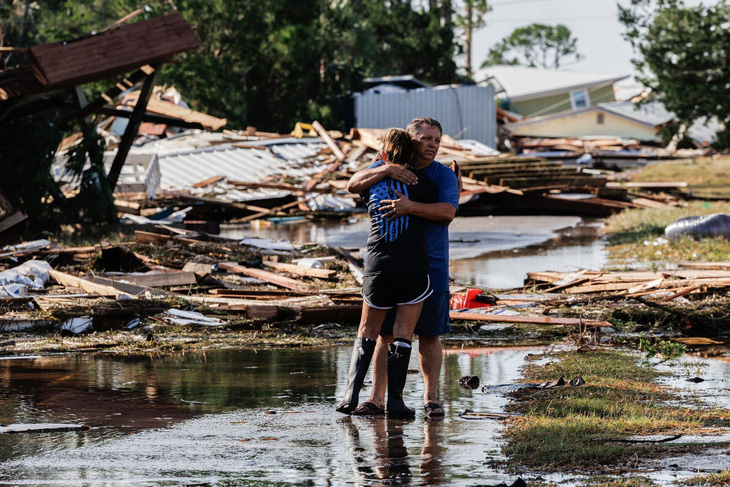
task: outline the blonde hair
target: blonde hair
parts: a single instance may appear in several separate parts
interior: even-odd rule
[[[408,132],[402,129],[392,128],[387,131],[383,138],[383,150],[385,162],[403,165],[406,165],[410,163],[413,153],[412,139]]]

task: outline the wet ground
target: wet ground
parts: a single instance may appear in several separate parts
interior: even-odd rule
[[[516,380],[525,355],[536,349],[451,349],[446,352],[441,388],[447,417],[441,421],[426,421],[420,409],[415,421],[345,417],[332,411],[336,400],[344,390],[350,350],[342,347],[319,350],[219,351],[154,358],[109,358],[97,355],[54,356],[27,360],[0,360],[0,422],[5,424],[45,422],[85,423],[93,428],[85,432],[0,434],[0,485],[287,485],[382,485],[398,481],[421,485],[471,485],[515,480],[512,476],[490,468],[487,460],[500,457],[499,422],[492,420],[466,420],[457,415],[465,410],[500,412],[507,400],[504,396],[460,389],[458,379],[464,375],[479,375],[484,383],[508,383]],[[422,405],[423,377],[411,373],[406,390],[407,404]],[[415,354],[410,368],[418,369]]]
[[[542,349],[458,347],[454,342],[445,351],[441,393],[447,417],[440,421],[428,421],[419,409],[415,421],[346,417],[332,411],[343,390],[351,350],[342,346],[316,350],[223,350],[158,357],[119,358],[100,355],[61,355],[0,361],[0,423],[83,423],[92,429],[80,432],[0,434],[0,485],[392,485],[397,484],[474,486],[513,482],[516,477],[490,462],[502,460],[500,432],[503,423],[492,419],[468,419],[458,416],[467,409],[483,412],[503,413],[508,397],[462,389],[457,382],[464,375],[478,375],[482,385],[510,384],[518,379],[526,356]],[[730,368],[724,348],[683,357],[677,364],[660,366],[674,373],[664,384],[679,389],[688,400],[699,400],[708,407],[728,407]],[[655,461],[636,472],[664,486],[700,472],[717,472],[726,463],[728,434],[721,432],[715,437],[682,437],[674,442],[713,442],[719,445],[705,453]],[[405,400],[413,406],[420,407],[424,386],[414,355]],[[563,485],[583,485],[582,478],[558,473],[539,477]],[[694,384],[685,379],[700,376],[706,381]],[[524,474],[527,481],[537,476]]]
[[[578,217],[562,216],[492,216],[480,217],[456,218],[449,227],[450,239],[450,271],[457,283],[495,289],[504,289],[522,286],[527,272],[548,270],[566,272],[582,269],[599,270],[606,262],[605,242],[597,235],[601,225],[601,220],[584,220]],[[367,239],[368,221],[361,217],[354,217],[346,221],[335,223],[307,223],[295,222],[254,226],[222,226],[221,235],[234,238],[241,238],[246,235],[275,239],[285,239],[295,243],[312,242],[348,248],[363,248]]]

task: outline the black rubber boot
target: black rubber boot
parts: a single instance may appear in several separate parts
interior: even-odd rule
[[[359,394],[372,359],[376,344],[376,340],[363,337],[357,337],[354,343],[352,355],[348,375],[348,383],[344,400],[336,407],[336,411],[345,414],[350,414],[357,408],[359,400]]]
[[[387,367],[388,375],[386,413],[388,417],[408,419],[415,417],[415,410],[405,405],[402,396],[407,377],[408,367],[412,349],[408,347],[400,347],[390,343],[388,350]]]

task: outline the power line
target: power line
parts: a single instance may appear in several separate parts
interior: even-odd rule
[[[616,18],[616,15],[605,15],[603,16],[581,17],[562,17],[550,19],[548,18],[538,18],[534,19],[522,18],[502,19],[486,18],[487,22],[522,22],[526,23],[541,22],[554,22],[571,21],[594,20],[601,20],[613,18]]]

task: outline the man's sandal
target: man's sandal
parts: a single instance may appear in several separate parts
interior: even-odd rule
[[[427,417],[430,418],[441,418],[445,416],[445,412],[441,405],[435,402],[429,402],[424,405],[424,409]]]
[[[360,404],[351,414],[355,416],[376,416],[385,414],[385,407],[379,407],[371,402],[367,401]]]

